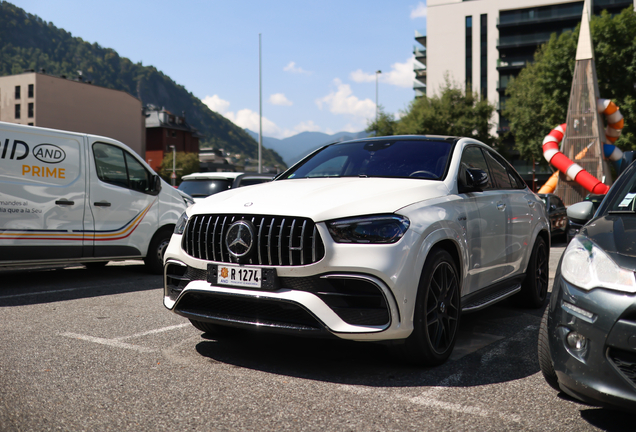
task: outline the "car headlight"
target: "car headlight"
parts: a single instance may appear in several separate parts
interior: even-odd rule
[[[400,240],[410,225],[410,221],[405,217],[394,215],[376,215],[342,219],[327,222],[327,227],[334,241],[338,243],[366,243],[379,244],[394,243]]]
[[[581,289],[588,290],[595,288],[604,288],[631,293],[636,293],[636,281],[634,272],[621,268],[602,250],[587,238],[575,237],[570,243],[564,253],[561,268],[561,272],[564,279]]]
[[[174,230],[174,234],[182,235],[185,229],[188,219],[186,212],[184,212],[179,218],[175,226]]]

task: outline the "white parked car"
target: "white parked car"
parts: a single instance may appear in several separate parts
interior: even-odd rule
[[[190,320],[196,328],[208,332],[222,332],[226,326],[285,332],[298,335],[324,335],[359,341],[389,341],[412,362],[429,365],[444,363],[454,349],[461,313],[477,310],[514,295],[521,305],[537,308],[544,305],[548,288],[549,224],[542,200],[529,190],[517,172],[493,149],[473,139],[435,136],[398,136],[369,138],[324,146],[269,183],[217,194],[189,208],[181,217],[164,257],[164,306]]]

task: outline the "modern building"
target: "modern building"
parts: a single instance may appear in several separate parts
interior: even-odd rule
[[[125,143],[142,157],[145,157],[145,126],[141,101],[125,92],[98,86],[83,80],[81,74],[73,79],[49,75],[43,72],[29,71],[21,74],[0,77],[0,121],[93,134],[109,137]]]
[[[415,97],[436,94],[444,83],[447,76],[454,83],[464,84],[466,88],[478,93],[498,108],[493,121],[496,125],[496,134],[502,134],[509,130],[508,120],[502,115],[506,102],[505,90],[510,80],[518,75],[522,68],[532,61],[537,48],[548,41],[552,33],[560,33],[575,29],[581,19],[584,1],[580,0],[473,0],[469,1],[455,0],[427,0],[427,35],[416,32],[415,40],[420,44],[414,48],[416,79],[414,85]],[[611,13],[618,13],[625,8],[636,6],[636,0],[593,0],[592,8],[594,14],[600,14],[604,9]],[[538,172],[531,162],[512,160],[515,166],[527,181],[533,178],[540,182],[546,180],[550,172]]]
[[[145,109],[146,147],[146,162],[156,171],[158,171],[165,154],[173,151],[173,146],[175,152],[195,153],[199,154],[199,140],[201,136],[197,130],[186,122],[185,113],[179,117],[164,109],[148,105]]]

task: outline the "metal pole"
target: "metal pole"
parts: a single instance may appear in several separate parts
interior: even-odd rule
[[[262,173],[262,84],[261,53],[261,35],[259,32],[259,131],[258,154],[258,173]]]
[[[174,145],[170,146],[172,149],[173,155],[173,159],[172,166],[173,164],[172,171],[171,182],[172,186],[175,186],[176,184],[176,150]]]
[[[381,70],[377,70],[379,71],[376,71],[376,106],[375,119],[376,127],[378,127],[377,123],[378,121],[378,110],[379,112],[378,103],[378,77],[380,73],[381,75]]]

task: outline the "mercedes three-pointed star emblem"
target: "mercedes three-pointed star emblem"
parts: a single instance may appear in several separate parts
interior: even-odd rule
[[[240,220],[231,225],[228,230],[225,239],[226,246],[230,254],[237,258],[247,257],[252,252],[254,241],[254,228],[248,221]]]

